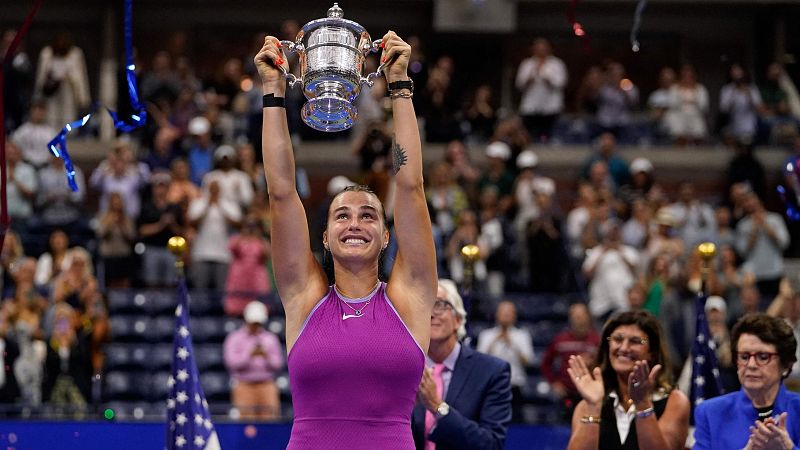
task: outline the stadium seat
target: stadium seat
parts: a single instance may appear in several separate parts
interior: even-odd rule
[[[202,344],[194,346],[195,359],[198,369],[202,373],[209,371],[220,371],[225,370],[222,345],[218,344]]]
[[[177,292],[174,290],[148,290],[143,292],[147,300],[149,311],[152,316],[169,315],[174,315],[175,309],[177,305]]]
[[[109,314],[113,315],[128,314],[138,315],[146,312],[138,305],[134,301],[134,296],[130,290],[124,289],[115,289],[113,290],[109,290],[107,295],[108,299],[108,306]]]
[[[157,343],[163,343],[172,342],[174,338],[176,322],[173,314],[168,316],[162,316],[152,319],[152,322],[149,337],[150,342]]]
[[[210,403],[216,401],[228,401],[230,398],[230,380],[229,375],[225,372],[205,372],[200,375],[202,387],[207,400]]]
[[[117,370],[122,370],[129,369],[131,364],[130,353],[127,344],[115,343],[111,343],[106,345],[104,350],[105,354],[105,359],[104,363],[106,372]]]
[[[110,317],[109,321],[112,337],[115,342],[147,342],[150,333],[151,323],[151,318],[144,316],[136,316],[119,315]]]
[[[171,368],[174,354],[173,349],[173,344],[162,343],[160,344],[154,344],[151,348],[149,367],[152,371],[168,370]]]
[[[212,317],[192,317],[190,321],[190,330],[192,334],[194,343],[221,343],[227,334],[224,327],[224,319]]]
[[[154,402],[165,402],[170,391],[168,380],[172,373],[168,371],[155,372],[150,378],[149,381],[150,386],[148,392],[147,399]]]
[[[141,400],[146,397],[150,387],[149,385],[150,377],[148,373],[144,372],[127,372],[116,371],[105,374],[105,393],[104,397],[109,401],[120,400]]]
[[[267,330],[277,335],[281,341],[285,340],[285,317],[271,317],[268,322],[266,326]]]

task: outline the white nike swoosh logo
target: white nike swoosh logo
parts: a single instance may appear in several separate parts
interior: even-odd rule
[[[350,318],[357,318],[362,316],[356,315],[348,315],[343,313],[342,320],[346,320]]]

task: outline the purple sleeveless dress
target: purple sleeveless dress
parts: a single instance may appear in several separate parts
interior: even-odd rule
[[[361,299],[345,299],[334,288],[314,307],[288,357],[288,366],[295,418],[287,450],[362,449],[414,449],[410,420],[424,366],[424,353],[385,294],[385,283],[380,283],[372,293]],[[348,305],[363,310],[360,318]]]

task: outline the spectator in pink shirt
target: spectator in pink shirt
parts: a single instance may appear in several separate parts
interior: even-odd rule
[[[262,302],[254,301],[248,304],[244,311],[245,324],[228,335],[224,343],[224,361],[233,381],[232,394],[232,405],[240,411],[242,419],[257,420],[271,420],[280,417],[279,393],[274,381],[275,375],[285,365],[285,358],[278,337],[264,328],[268,315],[266,306]]]

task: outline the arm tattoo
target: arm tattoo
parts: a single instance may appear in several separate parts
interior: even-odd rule
[[[392,147],[392,174],[397,175],[399,171],[402,166],[406,165],[407,161],[406,151],[396,142],[393,142]]]

